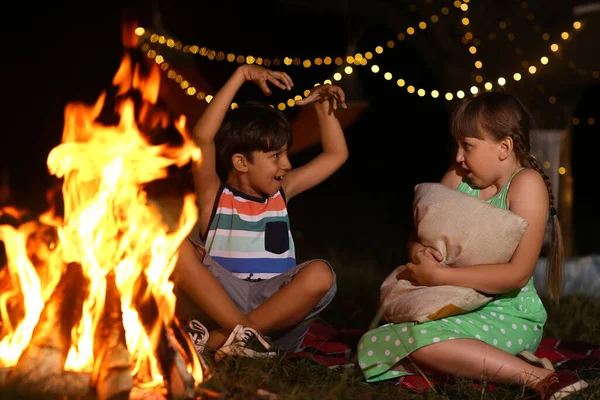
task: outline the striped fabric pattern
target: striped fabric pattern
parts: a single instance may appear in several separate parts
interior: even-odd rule
[[[259,198],[250,196],[224,185],[219,193],[206,237],[206,248],[209,255],[222,266],[241,279],[268,279],[296,266],[295,250],[290,228],[285,199],[281,191],[268,198]]]

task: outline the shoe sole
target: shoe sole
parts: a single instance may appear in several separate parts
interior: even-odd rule
[[[580,381],[574,383],[574,384],[567,386],[554,394],[555,395],[551,396],[549,400],[557,400],[565,398],[571,395],[572,394],[582,390],[588,387],[589,386],[584,380],[580,380]]]
[[[215,362],[219,362],[222,359],[227,356],[236,356],[248,358],[259,359],[264,359],[276,357],[277,353],[273,352],[257,352],[250,349],[246,349],[242,351],[237,351],[229,347],[225,348],[220,348],[215,354]]]

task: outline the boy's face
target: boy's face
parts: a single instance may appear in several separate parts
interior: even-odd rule
[[[280,149],[268,152],[256,151],[252,152],[252,160],[249,164],[248,175],[248,179],[251,186],[257,193],[254,194],[261,196],[264,195],[271,196],[279,191],[286,174],[291,170],[291,164],[288,158],[288,149],[286,144]]]

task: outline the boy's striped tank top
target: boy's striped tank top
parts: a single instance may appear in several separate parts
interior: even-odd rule
[[[213,259],[240,279],[251,280],[268,279],[296,266],[295,250],[288,217],[286,202],[283,190],[268,198],[260,198],[248,195],[226,185],[222,185],[217,196],[205,240],[205,245],[207,252]]]

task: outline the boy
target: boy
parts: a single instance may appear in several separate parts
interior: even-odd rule
[[[241,65],[214,97],[194,129],[194,137],[202,152],[202,160],[192,167],[198,206],[198,223],[188,240],[182,243],[174,275],[178,296],[189,318],[188,332],[198,352],[202,352],[205,347],[215,352],[217,362],[226,354],[257,358],[274,356],[276,350],[293,352],[298,350],[309,327],[307,320],[315,316],[329,304],[336,292],[335,274],[327,261],[314,260],[296,266],[293,240],[289,225],[286,204],[292,197],[322,182],[342,166],[348,157],[348,150],[342,129],[333,112],[339,104],[346,109],[344,92],[338,86],[322,85],[315,87],[307,97],[295,103],[299,105],[314,103],[321,132],[323,153],[298,169],[292,169],[287,155],[292,142],[292,126],[282,113],[267,105],[248,104],[229,111],[232,100],[244,82],[254,81],[267,96],[271,94],[269,83],[281,89],[291,90],[293,82],[287,74],[252,65]],[[199,320],[214,328],[210,332]]]

